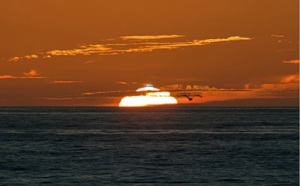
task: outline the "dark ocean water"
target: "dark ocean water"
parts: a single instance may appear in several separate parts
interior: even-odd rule
[[[98,107],[20,107],[0,108],[0,185],[299,185],[299,108],[212,108],[176,106],[174,107],[128,108]]]

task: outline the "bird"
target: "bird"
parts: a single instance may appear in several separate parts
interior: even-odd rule
[[[183,96],[188,98],[189,101],[192,101],[194,97],[197,97],[195,96],[202,98],[202,96],[200,95],[192,95],[191,97],[187,95],[183,95]]]
[[[183,95],[183,96],[188,98],[189,101],[192,101],[193,99],[193,97],[189,97],[188,95]]]

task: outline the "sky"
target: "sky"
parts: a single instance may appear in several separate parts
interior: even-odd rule
[[[123,96],[129,95],[146,83],[151,83],[160,89],[174,91],[200,91],[203,97],[196,98],[191,103],[185,97],[178,97],[179,103],[215,106],[299,106],[299,0],[163,0],[75,0],[2,0],[0,8],[0,106],[116,106]]]

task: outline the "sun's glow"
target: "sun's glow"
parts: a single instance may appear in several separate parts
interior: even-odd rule
[[[125,96],[121,101],[119,105],[121,107],[141,107],[155,105],[173,104],[177,104],[177,100],[173,97],[160,97],[142,96]]]
[[[175,104],[177,104],[177,100],[174,97],[170,96],[170,92],[164,92],[166,91],[160,92],[159,89],[153,87],[153,85],[149,84],[145,86],[145,87],[137,89],[137,92],[146,92],[145,95],[135,96],[127,96],[123,98],[119,104],[119,107],[142,107],[156,105]]]

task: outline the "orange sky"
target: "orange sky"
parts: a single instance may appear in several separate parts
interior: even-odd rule
[[[163,1],[153,0],[92,0],[88,1],[78,0],[2,0],[0,8],[0,52],[0,106],[43,106],[56,105],[60,106],[117,105],[122,96],[130,94],[129,92],[117,93],[117,91],[134,90],[146,83],[152,83],[158,88],[171,87],[177,85],[184,91],[187,87],[202,86],[203,98],[196,98],[193,103],[221,105],[231,104],[244,106],[246,99],[253,106],[271,105],[290,106],[298,105],[299,91],[299,4],[298,0],[187,0],[167,0]],[[179,103],[187,103],[183,98],[179,98]],[[95,93],[87,96],[86,92]],[[266,104],[266,100],[272,100]]]

